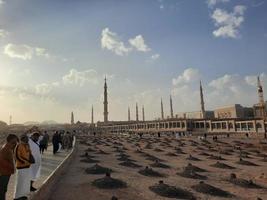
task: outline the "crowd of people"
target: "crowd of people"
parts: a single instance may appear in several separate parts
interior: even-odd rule
[[[56,131],[53,135],[52,139],[53,149],[53,154],[55,154],[62,149],[67,150],[71,149],[72,148],[73,140],[73,134],[72,134],[68,131]],[[74,132],[75,134],[75,131]]]
[[[7,136],[5,144],[0,148],[0,200],[5,200],[9,181],[12,174],[16,174],[16,180],[14,194],[14,200],[23,200],[28,199],[28,194],[37,190],[34,186],[34,182],[37,181],[40,176],[41,172],[42,158],[42,154],[47,150],[49,142],[49,136],[46,131],[42,132],[38,130],[34,130],[34,131],[23,134],[19,137],[14,134],[10,134]],[[68,150],[72,148],[73,139],[73,135],[69,132],[61,131],[55,131],[52,138],[53,152],[54,154],[60,151],[60,149],[64,149]]]

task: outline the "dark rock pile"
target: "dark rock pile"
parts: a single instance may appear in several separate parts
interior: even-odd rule
[[[195,198],[192,193],[183,189],[176,187],[168,185],[164,183],[162,182],[164,181],[159,181],[159,183],[149,187],[150,190],[157,194],[161,196],[170,198],[185,199],[191,200],[195,199]]]
[[[235,167],[231,166],[221,162],[217,161],[216,163],[211,165],[213,167],[225,169],[235,169]]]
[[[146,157],[146,160],[154,161],[158,161],[162,162],[163,160],[155,156],[148,154],[143,155]]]
[[[199,158],[195,157],[190,154],[186,159],[188,160],[195,161],[201,161]]]
[[[162,152],[165,151],[159,148],[155,148],[154,151],[157,152]]]
[[[228,181],[235,185],[237,185],[241,187],[248,188],[253,188],[258,189],[262,188],[262,187],[256,184],[251,180],[246,180],[241,178],[237,178],[236,174],[232,173],[230,176],[230,177]]]
[[[128,160],[120,163],[119,164],[119,165],[132,168],[138,168],[142,167],[142,166],[135,163],[131,161]]]
[[[158,161],[153,162],[155,163],[150,164],[151,167],[160,168],[170,168],[170,166],[166,164],[162,163]]]
[[[85,172],[88,174],[102,174],[111,173],[112,171],[113,170],[105,167],[103,167],[97,164],[95,164],[95,165],[91,167],[86,169]]]
[[[205,156],[209,156],[211,155],[205,152],[202,152],[198,155]]]
[[[220,156],[212,155],[211,155],[207,158],[215,160],[226,160]]]
[[[80,155],[80,157],[85,158],[95,158],[95,156],[87,154],[89,153],[87,152],[83,153],[85,154]]]
[[[243,165],[254,166],[258,166],[258,165],[252,162],[245,160],[244,161],[241,157],[237,163],[238,164]]]
[[[196,170],[196,168],[190,166],[186,166],[183,170],[182,172],[179,172],[176,174],[186,178],[198,179],[203,180],[207,179],[207,177],[203,175],[198,174]]]
[[[96,154],[106,155],[110,154],[102,150],[98,150],[100,151],[96,152]]]
[[[92,182],[92,185],[98,188],[103,189],[111,189],[126,188],[127,186],[127,184],[125,182],[118,179],[113,178],[110,176],[110,172],[109,174],[108,172],[104,178],[97,179]]]
[[[95,150],[91,148],[88,148],[84,151],[89,152],[95,152]]]
[[[178,155],[172,152],[169,152],[164,155],[168,156],[173,157],[179,156]]]
[[[176,147],[175,150],[177,154],[185,154],[185,152],[180,148]]]
[[[187,170],[198,172],[207,172],[207,170],[203,169],[191,164],[192,163],[188,163],[188,165],[186,167]]]
[[[80,162],[89,163],[99,163],[99,160],[97,160],[90,158],[86,157],[88,158],[81,159]]]
[[[145,167],[145,169],[140,170],[139,173],[145,176],[156,177],[163,177],[166,176],[156,171],[151,168],[147,167]]]
[[[200,183],[196,185],[192,186],[192,189],[196,190],[198,192],[211,195],[213,196],[228,197],[233,197],[233,195],[226,191],[222,190],[218,188],[205,183],[202,181],[200,181]]]

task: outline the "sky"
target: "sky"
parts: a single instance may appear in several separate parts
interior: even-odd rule
[[[160,117],[160,99],[163,99],[165,115],[169,115],[169,99],[172,94],[174,113],[200,110],[199,81],[202,80],[206,110],[209,110],[238,103],[244,106],[251,106],[258,102],[256,78],[259,74],[264,90],[267,86],[267,1],[261,0],[105,0],[0,0],[0,120],[8,122],[11,114],[14,123],[23,123],[27,121],[38,121],[53,120],[61,123],[70,122],[70,113],[74,111],[75,121],[91,122],[91,107],[94,106],[94,121],[103,121],[103,93],[104,77],[107,76],[109,109],[109,120],[127,120],[127,111],[130,106],[132,120],[135,116],[135,104],[138,103],[140,109],[144,106],[146,119],[154,119]]]

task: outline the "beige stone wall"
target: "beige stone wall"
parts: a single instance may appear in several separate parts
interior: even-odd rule
[[[250,109],[248,108],[243,107],[239,104],[236,104],[231,106],[216,109],[214,110],[215,118],[225,119],[228,118],[241,118],[252,117],[250,116],[245,116],[248,115],[244,113],[249,113],[246,111]]]
[[[235,107],[229,107],[227,108],[217,109],[214,111],[215,117],[216,118],[236,118],[237,116],[236,110]]]

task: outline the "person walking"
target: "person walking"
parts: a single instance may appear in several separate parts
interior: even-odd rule
[[[29,144],[31,151],[32,154],[34,158],[35,162],[35,163],[30,166],[31,184],[30,191],[33,192],[37,190],[37,189],[33,187],[33,183],[40,177],[41,169],[41,156],[39,142],[42,138],[39,132],[35,132],[30,136],[29,140]]]
[[[30,192],[30,182],[31,178],[30,173],[30,167],[33,162],[34,164],[34,161],[32,157],[30,148],[29,143],[28,144],[29,140],[28,135],[24,134],[20,137],[20,142],[17,146],[15,150],[16,170],[17,168],[16,179],[16,183],[14,196],[14,200],[28,200],[27,196]]]
[[[49,136],[45,130],[43,138],[42,139],[41,141],[40,139],[40,150],[41,154],[43,154],[45,149],[46,151],[47,149],[49,140]]]
[[[0,198],[1,200],[5,200],[6,198],[6,194],[9,181],[11,175],[14,174],[15,170],[14,157],[14,150],[18,142],[18,138],[17,136],[13,134],[9,134],[6,139],[6,143],[0,148]]]
[[[59,144],[60,140],[59,136],[60,138],[58,131],[56,131],[53,136],[52,138],[53,150],[53,154],[56,154],[57,153],[59,149]]]

